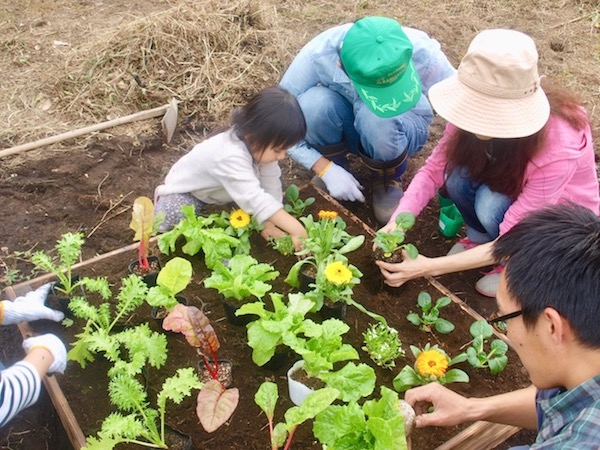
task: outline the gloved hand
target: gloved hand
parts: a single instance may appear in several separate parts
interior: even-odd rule
[[[54,360],[48,369],[48,373],[52,373],[56,372],[63,373],[66,368],[67,362],[67,351],[62,341],[56,336],[51,333],[28,338],[24,340],[22,346],[26,353],[28,353],[35,348],[44,348],[50,352],[53,356]]]
[[[41,319],[45,319],[52,320],[57,322],[62,320],[65,316],[62,312],[51,309],[44,305],[44,303],[53,284],[54,283],[48,283],[28,293],[24,296],[16,298],[14,301],[2,301],[0,305],[0,317],[4,317],[0,324],[12,324],[24,321],[31,321]]]
[[[332,162],[331,164],[320,177],[326,185],[328,191],[331,196],[339,200],[359,201],[364,203],[365,199],[363,194],[361,191],[362,187],[356,178],[342,167]]]

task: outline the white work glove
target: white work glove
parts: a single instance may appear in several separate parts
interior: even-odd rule
[[[67,351],[62,341],[55,335],[51,333],[28,338],[24,340],[22,346],[26,353],[28,353],[35,348],[43,348],[47,350],[52,354],[54,359],[48,370],[48,373],[54,373],[56,372],[63,373],[66,368],[67,362]]]
[[[4,317],[0,324],[14,324],[23,321],[32,321],[42,319],[46,319],[58,322],[65,318],[62,312],[51,309],[44,305],[44,303],[53,284],[54,283],[48,283],[28,293],[24,296],[16,298],[14,301],[2,301],[0,305],[0,317]]]
[[[356,178],[342,167],[334,163],[333,163],[320,176],[324,183],[326,184],[327,190],[331,196],[339,200],[357,201],[364,202],[365,200],[363,193],[361,192],[362,186]]]

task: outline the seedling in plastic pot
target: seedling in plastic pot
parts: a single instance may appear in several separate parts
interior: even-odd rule
[[[418,256],[418,250],[412,243],[405,243],[406,232],[414,226],[415,222],[415,218],[412,213],[402,212],[395,218],[396,227],[392,232],[377,231],[376,235],[373,241],[375,248],[375,259],[383,260],[392,263],[401,262],[403,258],[402,253],[403,249],[408,255],[412,260]]]
[[[467,350],[467,360],[472,367],[479,368],[488,368],[493,375],[497,374],[504,370],[508,361],[506,354],[508,350],[508,345],[501,339],[492,340],[489,346],[489,351],[486,350],[486,345],[489,339],[493,334],[493,327],[484,320],[480,320],[473,323],[470,327],[470,333],[473,337],[471,345]]]

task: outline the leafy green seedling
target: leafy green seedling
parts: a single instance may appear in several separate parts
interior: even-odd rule
[[[292,239],[290,235],[286,235],[278,238],[271,237],[268,242],[273,248],[281,254],[285,256],[290,256],[295,253],[295,249],[294,244]]]
[[[190,261],[180,257],[175,257],[167,262],[160,271],[157,277],[157,285],[150,288],[147,295],[146,300],[148,304],[154,307],[161,307],[169,310],[179,303],[175,296],[187,287],[192,278],[192,266]]]
[[[284,197],[287,202],[284,205],[284,210],[295,217],[298,218],[304,215],[304,211],[311,205],[315,202],[315,197],[309,197],[304,201],[300,196],[300,191],[297,185],[292,184],[285,190]]]
[[[395,219],[396,227],[392,232],[377,231],[376,235],[373,241],[376,248],[380,249],[384,257],[388,258],[395,254],[399,254],[403,250],[407,252],[408,255],[412,260],[418,256],[418,250],[412,243],[405,243],[406,231],[410,230],[415,225],[415,218],[412,213],[402,212]]]
[[[275,383],[267,381],[261,384],[255,395],[255,402],[264,412],[268,420],[269,426],[271,450],[277,450],[283,446],[284,450],[290,450],[292,440],[297,427],[306,421],[313,418],[323,411],[333,403],[338,396],[339,392],[336,389],[327,387],[315,391],[308,395],[300,406],[295,406],[288,409],[284,415],[285,421],[274,425],[274,412],[278,397],[278,388]]]
[[[370,357],[378,366],[391,369],[395,366],[395,360],[400,357],[404,357],[405,353],[402,347],[402,344],[396,329],[380,322],[370,324],[363,336],[365,345],[362,348],[368,353]]]
[[[434,305],[430,296],[426,291],[419,292],[417,305],[421,310],[421,314],[411,312],[407,316],[407,320],[413,324],[420,327],[423,330],[429,332],[432,326],[440,333],[445,334],[449,333],[455,329],[454,324],[447,320],[440,317],[440,310],[451,303],[451,299],[445,296],[438,299]]]
[[[467,350],[467,360],[472,367],[479,368],[488,368],[493,375],[498,374],[506,367],[508,360],[506,353],[508,350],[508,345],[503,340],[499,339],[492,340],[489,346],[489,352],[485,348],[489,339],[493,334],[493,327],[484,320],[480,320],[473,323],[470,327],[470,333],[473,337],[471,345]]]

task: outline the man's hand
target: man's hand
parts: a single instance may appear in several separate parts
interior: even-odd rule
[[[406,391],[404,399],[407,403],[413,407],[416,413],[415,422],[416,428],[432,426],[453,426],[472,420],[468,417],[469,405],[469,399],[462,396],[437,383],[429,383],[429,384]],[[432,412],[428,412],[430,407],[433,408]]]
[[[321,175],[321,178],[326,185],[328,191],[331,196],[339,200],[357,201],[364,202],[365,198],[362,192],[363,188],[355,177],[343,168],[335,163],[331,163],[330,167]]]
[[[58,322],[65,318],[62,312],[51,309],[44,305],[44,303],[53,284],[54,283],[48,283],[28,293],[24,296],[16,298],[13,302],[9,301],[2,301],[0,307],[3,317],[2,324],[14,324],[23,321],[30,321],[42,319],[46,319]]]
[[[53,355],[53,361],[48,370],[49,373],[54,373],[56,372],[63,373],[66,368],[67,362],[67,354],[66,349],[62,341],[58,337],[53,334],[46,334],[28,338],[23,341],[23,348],[27,354],[35,348],[41,348],[45,349]]]

